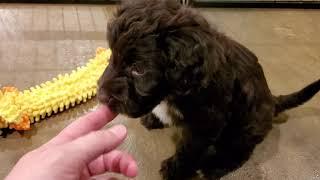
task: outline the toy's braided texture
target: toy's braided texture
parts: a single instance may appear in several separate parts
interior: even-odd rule
[[[98,48],[96,52],[96,57],[90,60],[85,66],[79,67],[70,74],[59,75],[51,81],[46,82],[21,92],[17,89],[13,87],[3,87],[0,91],[0,128],[8,128],[18,130],[26,130],[30,129],[30,124],[56,113],[61,112],[82,102],[85,102],[97,94],[97,82],[99,78],[108,64],[108,60],[112,51],[101,48]]]

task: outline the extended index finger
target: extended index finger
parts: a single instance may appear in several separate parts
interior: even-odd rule
[[[116,116],[116,114],[111,111],[107,106],[103,105],[101,106],[100,106],[95,110],[81,117],[77,120],[72,123],[63,130],[55,137],[50,141],[46,144],[60,144],[71,141],[92,131],[95,131],[100,129],[105,126],[108,122],[112,121]]]

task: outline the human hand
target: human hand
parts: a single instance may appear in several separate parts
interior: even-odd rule
[[[123,125],[116,125],[106,130],[99,130],[107,123],[114,119],[115,115],[105,106],[101,106],[96,110],[87,114],[71,124],[50,141],[38,148],[24,155],[18,162],[6,178],[6,180],[16,180],[20,179],[29,180],[85,180],[91,177],[108,172],[113,172],[120,173],[128,177],[135,177],[138,171],[136,162],[130,155],[124,152],[114,149],[122,143],[126,137],[127,131]]]

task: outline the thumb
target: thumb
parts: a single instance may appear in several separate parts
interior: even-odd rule
[[[86,135],[76,139],[75,140],[68,143],[64,146],[66,152],[70,152],[70,154],[73,154],[78,161],[88,164],[92,161],[98,157],[103,154],[111,151],[117,147],[123,142],[127,135],[127,130],[125,126],[121,125],[116,125],[107,130],[101,130],[93,132],[92,132]]]

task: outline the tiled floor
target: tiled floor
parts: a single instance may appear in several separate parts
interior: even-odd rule
[[[94,55],[94,50],[99,46],[108,47],[105,39],[106,23],[114,10],[114,6],[23,5],[8,5],[0,4],[0,86],[11,85],[23,89],[49,79],[60,73],[68,72],[78,66],[83,64]],[[288,93],[298,89],[320,77],[320,11],[316,10],[246,9],[201,9],[203,14],[222,31],[246,45],[255,52],[264,68],[270,87],[274,94]],[[276,125],[268,137],[256,150],[253,157],[242,168],[226,177],[225,179],[267,180],[288,179],[292,180],[309,179],[320,179],[320,93],[304,106],[287,112],[288,122],[280,125]],[[174,129],[159,130],[151,132],[146,130],[135,120],[118,117],[114,123],[124,122],[129,128],[129,136],[122,148],[125,148],[135,156],[139,162],[140,170],[139,180],[154,180],[159,179],[158,169],[162,160],[170,156],[174,151],[171,139]],[[45,142],[56,134],[69,123],[96,105],[96,99],[88,103],[35,125],[32,130],[22,135],[15,133],[4,139],[0,139],[0,180],[4,177],[21,155]]]

